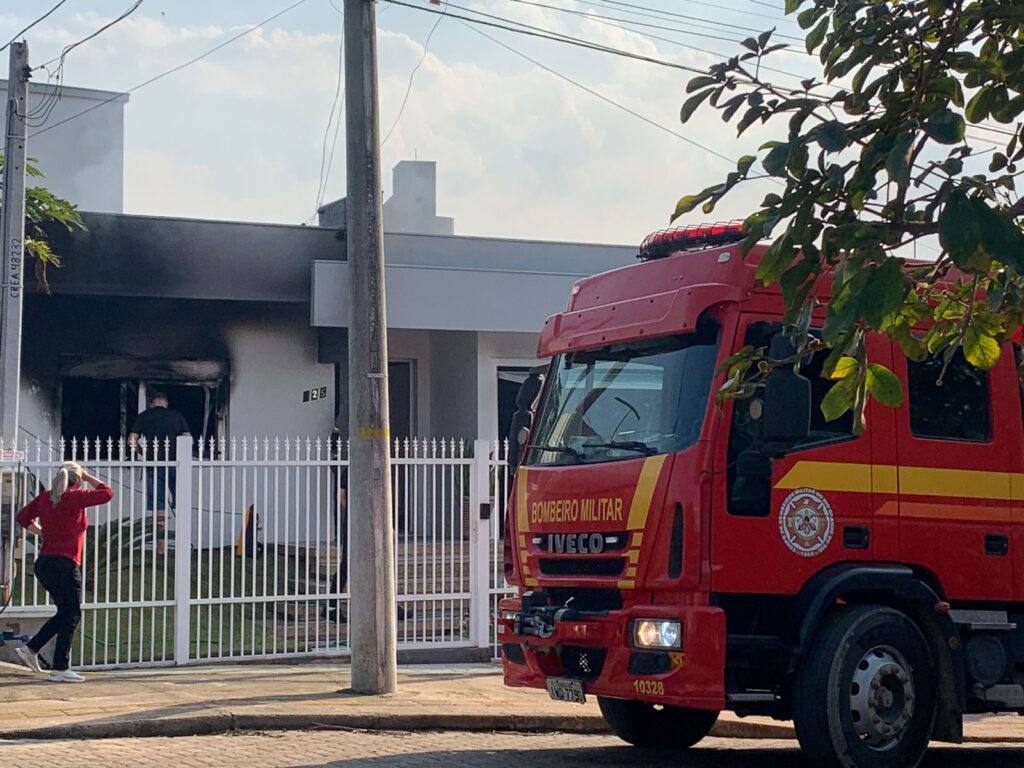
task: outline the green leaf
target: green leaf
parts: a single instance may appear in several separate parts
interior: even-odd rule
[[[870,363],[867,367],[866,376],[866,385],[868,390],[875,399],[883,405],[890,407],[899,407],[903,401],[902,386],[897,376],[887,368],[879,364]]]
[[[785,13],[788,14],[792,13],[797,10],[804,1],[805,0],[785,0],[785,6],[784,4]]]
[[[687,93],[692,93],[695,91],[718,84],[716,78],[708,76],[699,76],[693,78],[687,83],[686,90]]]
[[[858,381],[858,376],[847,376],[832,386],[822,399],[821,410],[827,421],[833,421],[841,417],[854,406]]]
[[[818,144],[825,150],[829,152],[837,152],[846,148],[847,144],[847,135],[845,126],[838,121],[829,121],[818,126],[814,133],[814,137]]]
[[[674,221],[681,216],[695,209],[705,201],[712,197],[721,188],[720,184],[713,187],[709,187],[694,195],[688,195],[683,197],[678,201],[674,212],[670,221]]]
[[[831,18],[827,15],[822,18],[818,24],[808,35],[806,39],[806,49],[808,53],[812,53],[824,40],[828,27]]]
[[[954,144],[963,140],[965,133],[965,125],[963,117],[949,109],[945,109],[934,113],[926,120],[924,128],[927,135],[934,140],[943,144]]]
[[[756,39],[752,37],[744,39],[741,43],[741,45],[755,53],[759,53],[761,49],[760,48]]]
[[[994,90],[990,88],[986,87],[981,89],[968,101],[965,111],[965,115],[968,121],[975,124],[981,122],[987,118],[994,103]]]
[[[972,258],[980,243],[980,229],[974,209],[966,193],[961,190],[955,190],[950,195],[939,217],[939,237],[941,246],[949,252],[956,264],[965,263]]]
[[[895,144],[886,157],[886,169],[892,181],[902,187],[908,187],[910,183],[911,168],[910,157],[915,136],[913,132],[907,131],[898,137]]]
[[[906,289],[906,285],[901,262],[896,258],[891,257],[876,268],[861,267],[871,273],[858,299],[865,319],[876,329],[882,328],[888,320],[899,313],[903,306]]]
[[[769,285],[777,281],[790,265],[795,254],[790,234],[786,233],[774,241],[764,254],[756,270],[756,278]]]
[[[982,370],[991,370],[998,362],[1001,350],[998,342],[991,336],[981,332],[973,325],[966,330],[963,345],[965,357],[970,364]]]
[[[700,105],[713,93],[713,89],[708,89],[692,96],[685,101],[681,110],[680,117],[682,123],[686,123]]]
[[[785,176],[786,172],[786,165],[790,151],[790,145],[787,143],[773,147],[767,154],[762,162],[765,172],[772,176]]]
[[[980,249],[990,258],[1012,267],[1019,272],[1024,272],[1024,232],[1004,215],[990,208],[986,202],[978,197],[970,200],[971,207],[978,225]]]
[[[830,378],[837,380],[844,379],[857,371],[858,367],[858,361],[853,357],[844,355],[840,357],[834,369],[831,374]]]

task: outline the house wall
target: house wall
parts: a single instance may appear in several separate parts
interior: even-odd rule
[[[37,165],[44,175],[43,185],[55,194],[65,198],[83,210],[114,213],[122,212],[124,205],[124,108],[130,96],[112,92],[62,86],[59,101],[52,101],[54,87],[43,83],[29,83],[28,109],[46,108],[49,112],[45,127],[29,128],[29,156],[37,159]],[[0,79],[0,92],[7,94],[7,81]],[[74,120],[63,125],[56,124],[75,115]]]
[[[317,363],[315,332],[309,327],[304,307],[282,307],[260,312],[261,316],[228,321],[223,331],[231,368],[231,386],[229,404],[229,433],[234,436],[292,436],[329,438],[334,424],[334,366]],[[303,391],[327,387],[327,398],[303,402]]]
[[[477,333],[461,331],[430,331],[430,351],[432,363],[430,374],[431,431],[434,435],[471,441],[477,437]]]

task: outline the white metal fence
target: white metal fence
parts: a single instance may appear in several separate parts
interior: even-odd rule
[[[77,460],[115,489],[111,503],[90,510],[83,562],[83,620],[73,648],[73,665],[96,668],[191,663],[233,659],[348,654],[349,583],[348,578],[347,447],[343,442],[287,438],[202,443],[150,446],[135,455],[121,442],[40,441],[15,447],[0,445],[0,524],[10,548],[6,562],[0,562],[0,585],[10,579],[8,616],[43,616],[53,612],[44,591],[31,574],[40,541],[14,524],[17,510],[46,487],[64,459]],[[504,445],[486,441],[410,440],[393,443],[392,468],[399,648],[495,648],[494,617],[500,597],[510,592],[502,573],[500,536],[509,481]]]

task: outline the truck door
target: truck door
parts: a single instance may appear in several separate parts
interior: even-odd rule
[[[935,578],[949,600],[1013,600],[1013,586],[1011,472],[1019,460],[1021,426],[1012,351],[1008,345],[995,369],[987,373],[972,367],[958,350],[944,372],[942,356],[921,362],[908,361],[902,354],[894,354],[897,373],[905,384],[905,399],[897,418],[900,561],[916,566]]]
[[[1012,422],[1021,426],[1018,445],[1013,452],[1013,475],[1011,479],[1011,493],[1013,501],[1013,531],[1011,541],[1011,555],[1013,562],[1014,592],[1016,602],[1024,601],[1024,373],[1024,348],[1018,341],[1012,344],[1017,375],[1017,389],[1021,411],[1019,420]]]
[[[826,351],[805,362],[800,371],[812,381],[812,422],[810,438],[781,458],[766,459],[752,451],[764,405],[759,396],[725,404],[722,423],[727,437],[716,445],[716,498],[712,528],[712,587],[713,591],[761,594],[796,594],[811,575],[835,562],[872,559],[875,547],[872,489],[872,447],[868,435],[853,436],[851,415],[828,423],[820,411],[821,400],[833,382],[820,378]],[[779,318],[744,314],[739,322],[734,350],[748,344],[766,347]],[[888,347],[877,338],[871,340],[870,354],[888,359]],[[886,418],[874,403],[868,415],[869,420]]]

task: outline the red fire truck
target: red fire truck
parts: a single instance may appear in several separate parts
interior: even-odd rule
[[[826,422],[819,406],[831,383],[821,376],[826,351],[772,371],[753,397],[715,404],[721,361],[748,344],[766,348],[774,360],[792,356],[777,288],[758,286],[753,273],[764,248],[741,255],[739,226],[685,228],[648,239],[639,263],[578,282],[565,311],[547,320],[538,352],[551,360],[539,395],[519,398],[529,413],[506,517],[504,569],[519,596],[501,601],[498,628],[506,685],[545,688],[556,699],[581,702],[593,694],[612,731],[637,746],[683,749],[703,739],[723,711],[793,720],[802,750],[820,765],[905,768],[919,764],[930,740],[960,742],[966,712],[1024,712],[1024,421],[1016,344],[1007,344],[999,364],[989,373],[971,367],[958,352],[940,382],[942,360],[909,361],[886,336],[869,338],[868,358],[895,371],[906,392],[902,407],[867,406],[868,431],[854,436],[851,416]]]

